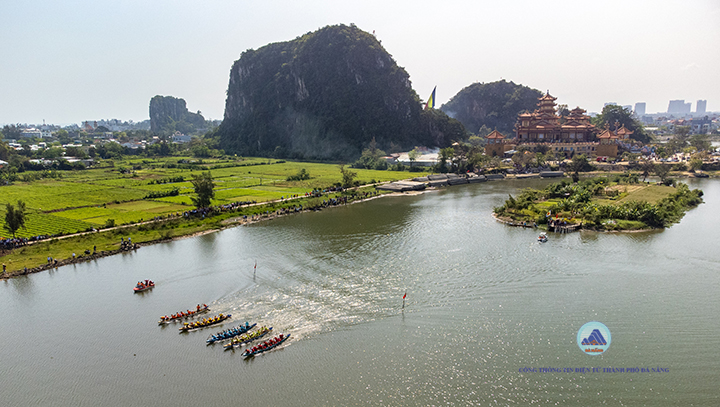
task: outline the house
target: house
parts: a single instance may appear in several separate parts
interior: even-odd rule
[[[409,152],[398,153],[396,161],[405,165],[419,166],[430,167],[438,163],[438,159],[439,153],[439,149],[429,149],[425,147],[416,147],[416,151],[420,153],[413,162],[410,161]]]
[[[188,143],[192,140],[191,136],[181,134],[181,133],[177,131],[173,134],[172,138],[172,142],[177,144],[181,144]]]
[[[42,138],[42,131],[38,129],[34,128],[26,128],[21,133],[24,138],[34,138],[34,137],[38,138]]]

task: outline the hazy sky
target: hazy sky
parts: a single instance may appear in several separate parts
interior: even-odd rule
[[[184,98],[191,112],[199,110],[209,119],[222,119],[230,67],[244,50],[294,38],[327,25],[354,23],[367,32],[375,31],[383,46],[409,74],[414,89],[426,100],[435,85],[440,105],[469,84],[504,79],[549,92],[561,103],[599,112],[607,101],[629,106],[644,100],[648,112],[666,111],[670,99],[684,99],[695,104],[696,99],[706,99],[708,110],[720,111],[720,0],[591,1],[451,1],[365,1],[123,0],[110,1],[84,0],[0,0],[0,123],[51,123],[64,124],[103,119],[147,120],[149,100],[157,94]]]

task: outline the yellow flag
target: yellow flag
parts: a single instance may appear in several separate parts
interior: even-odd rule
[[[435,87],[432,92],[432,93],[427,102],[426,105],[425,110],[434,108],[435,104],[435,97],[436,87]]]

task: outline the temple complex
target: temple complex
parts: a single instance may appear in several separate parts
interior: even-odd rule
[[[597,130],[591,122],[585,110],[578,107],[572,110],[565,116],[558,115],[555,102],[556,98],[547,93],[539,98],[537,110],[530,112],[519,113],[515,129],[515,137],[510,139],[495,130],[488,135],[485,150],[486,154],[492,156],[502,156],[506,152],[516,150],[520,145],[525,146],[532,150],[537,150],[542,144],[542,149],[551,150],[558,154],[563,154],[569,158],[576,154],[585,154],[589,158],[593,156],[605,156],[613,158],[617,156],[618,148],[618,140],[626,139],[632,132],[623,127],[613,133],[607,127],[600,137],[595,137]]]
[[[518,121],[516,125],[516,139],[521,142],[584,142],[593,140],[595,128],[590,122],[590,117],[585,115],[586,111],[578,107],[570,111],[569,115],[562,117],[557,114],[555,100],[557,99],[548,93],[539,99],[538,109],[531,113],[521,113],[518,117]]]

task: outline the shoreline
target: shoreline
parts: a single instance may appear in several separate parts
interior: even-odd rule
[[[610,233],[637,233],[646,232],[661,231],[665,229],[663,228],[636,229],[630,230],[618,230],[596,229],[590,229],[581,227],[576,231],[581,232]],[[498,222],[502,223],[508,226],[519,227],[534,229],[541,229],[547,231],[547,227],[539,225],[536,227],[528,225],[524,225],[517,223],[513,222],[517,222],[511,218],[507,217],[499,217],[494,213],[492,213],[492,217]],[[557,231],[552,233],[558,233]]]
[[[126,249],[104,250],[89,254],[81,254],[75,258],[55,259],[55,262],[43,264],[31,268],[27,268],[12,270],[8,270],[0,274],[0,280],[5,280],[49,270],[57,269],[62,266],[87,262],[94,260],[127,252],[131,252],[143,247],[151,245],[170,242],[204,235],[221,231],[226,229],[254,224],[266,221],[270,221],[282,217],[302,213],[315,210],[309,209],[303,209],[301,212],[275,213],[265,216],[260,216],[256,219],[243,220],[243,216],[233,217],[220,221],[220,227],[214,227],[204,230],[180,235],[167,238],[156,239],[134,244],[134,248]],[[430,191],[412,191],[412,193],[406,193],[402,192],[381,194],[381,193],[365,198],[360,198],[352,201],[346,204],[356,204],[387,196],[400,196],[417,195]],[[98,232],[83,232],[77,235],[80,236]],[[326,210],[334,207],[333,205],[319,210]],[[127,227],[138,226],[142,224],[124,226]],[[116,227],[115,229],[121,229],[124,227]],[[152,223],[150,221],[142,223]],[[72,236],[64,236],[68,238]],[[268,204],[272,202],[265,202]]]
[[[118,254],[146,246],[199,236],[224,230],[229,228],[248,225],[271,220],[285,216],[310,211],[316,211],[316,209],[304,209],[299,212],[275,213],[264,215],[258,215],[257,219],[243,219],[243,216],[232,217],[219,221],[219,226],[176,236],[148,240],[135,244],[134,248],[129,250],[125,249],[102,250],[92,254],[82,254],[74,258],[56,259],[57,263],[42,264],[34,267],[6,271],[0,274],[0,281],[21,276],[59,268],[61,266],[80,263]],[[423,190],[400,192],[377,193],[368,197],[355,199],[343,205],[354,204],[364,202],[383,197],[404,196],[415,196],[440,190],[436,187],[429,187]],[[634,230],[602,230],[581,228],[577,231],[591,231],[599,233],[633,233],[648,232],[660,230],[655,228]],[[536,228],[515,223],[514,219],[497,217],[493,212],[492,217],[497,221],[510,226]],[[107,230],[110,232],[154,223],[157,221],[147,221],[136,224],[119,226]],[[81,232],[76,234],[59,237],[57,239],[62,239],[93,234],[99,232]],[[269,201],[255,204],[251,206],[258,206],[276,203],[282,201]],[[522,179],[526,177],[508,177],[505,179]],[[547,227],[538,225],[537,229],[547,230]],[[378,184],[371,184],[363,187],[373,187]],[[332,205],[318,210],[333,208]],[[12,251],[2,256],[2,258],[12,253]],[[207,225],[212,218],[208,218]]]

